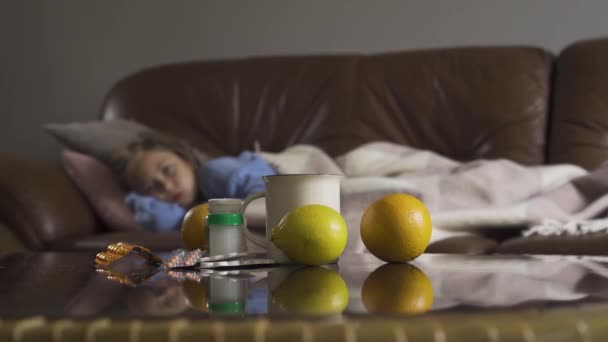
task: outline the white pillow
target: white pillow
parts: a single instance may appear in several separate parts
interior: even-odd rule
[[[131,120],[119,119],[114,119],[106,121],[75,122],[62,124],[54,123],[44,125],[46,131],[66,147],[73,150],[89,155],[103,162],[109,162],[113,152],[118,148],[121,148],[137,138],[140,133],[147,132],[156,132],[153,129]]]

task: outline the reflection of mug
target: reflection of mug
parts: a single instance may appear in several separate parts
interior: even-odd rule
[[[245,226],[245,233],[248,239],[254,243],[267,249],[269,257],[278,262],[289,262],[289,260],[274,244],[270,242],[272,230],[280,221],[283,216],[291,210],[304,205],[317,204],[329,206],[340,213],[340,175],[318,174],[288,174],[284,175],[263,176],[266,191],[254,194],[245,199],[243,203],[242,210],[244,212],[247,205],[254,200],[265,196],[266,206],[266,240],[253,235]]]

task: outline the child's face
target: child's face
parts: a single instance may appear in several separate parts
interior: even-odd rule
[[[193,205],[196,198],[196,184],[194,166],[173,152],[162,149],[157,149],[140,152],[128,163],[126,171],[126,179],[128,184],[135,191],[142,194],[152,196],[164,201],[178,203],[184,208],[188,208]]]

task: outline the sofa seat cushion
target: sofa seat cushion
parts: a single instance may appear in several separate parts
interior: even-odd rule
[[[108,245],[118,242],[125,242],[139,245],[147,248],[153,251],[170,251],[183,247],[180,231],[158,233],[160,232],[135,231],[133,232],[114,232],[92,235],[75,239],[67,239],[62,241],[58,241],[49,246],[47,250],[54,251],[89,251],[98,252],[106,249]]]
[[[596,233],[583,236],[542,236],[520,237],[507,240],[498,246],[495,252],[502,254],[544,254],[567,255],[608,255],[608,234],[602,233]]]
[[[487,254],[491,254],[495,249],[497,245],[497,241],[490,238],[475,236],[458,236],[441,240],[433,243],[428,246],[425,253],[435,253],[458,254],[474,255]]]

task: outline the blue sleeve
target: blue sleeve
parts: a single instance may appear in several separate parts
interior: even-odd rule
[[[124,202],[133,209],[136,222],[148,230],[161,232],[178,230],[186,213],[186,209],[175,203],[166,202],[149,196],[141,195],[133,192],[128,194]]]
[[[197,173],[199,190],[204,200],[215,198],[244,198],[253,193],[264,190],[264,185],[263,176],[272,175],[277,174],[270,164],[264,159],[252,152],[246,151],[235,157],[224,157],[215,159],[208,162],[199,169]]]

